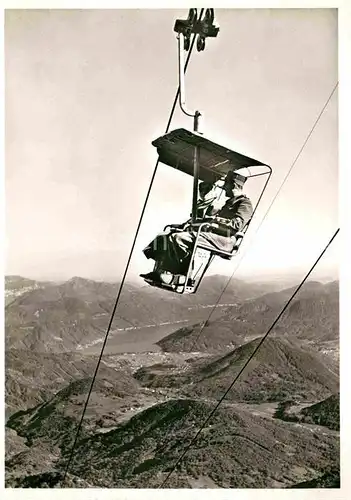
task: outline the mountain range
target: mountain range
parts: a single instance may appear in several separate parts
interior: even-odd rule
[[[209,276],[201,294],[185,297],[127,283],[111,330],[159,326],[166,321],[173,322],[173,331],[157,340],[155,352],[106,353],[101,361],[66,482],[62,479],[99,356],[79,346],[96,342],[105,332],[119,285],[77,278],[61,283],[36,282],[15,276],[7,279],[6,334],[6,487],[157,488],[167,479],[166,488],[270,488],[331,487],[338,483],[339,457],[338,282],[327,283],[309,282],[299,291],[270,336],[266,339],[211,418],[206,420],[259,344],[264,334],[296,288],[277,289],[274,284],[254,284],[233,280],[210,319],[209,315],[226,283],[217,276]],[[204,428],[174,471],[174,464],[203,424]],[[187,320],[187,326],[179,328],[177,322]],[[138,340],[137,329],[133,333]]]
[[[194,326],[184,327],[159,341],[158,345],[165,351],[183,351],[194,350],[215,351],[222,350],[224,346],[229,349],[266,333],[296,289],[296,287],[247,299],[234,306],[221,309],[220,317]],[[339,294],[338,282],[323,284],[311,281],[306,283],[293,300],[281,317],[271,333],[272,336],[286,337],[290,340],[296,339],[306,347],[311,346],[319,351],[337,359],[339,347]]]
[[[6,348],[29,349],[37,351],[54,352],[72,351],[82,344],[89,344],[105,334],[119,289],[119,283],[98,282],[76,277],[64,283],[39,283],[19,277],[12,276],[6,280],[10,286],[7,292],[6,320]],[[226,283],[214,276],[207,278],[201,294],[194,296],[181,296],[146,286],[141,288],[126,282],[124,287],[112,326],[113,331],[136,327],[169,323],[202,318],[208,314],[206,306],[216,303]],[[229,296],[231,303],[259,294],[263,287],[269,288],[275,285],[248,285],[241,281],[233,280],[221,299],[220,304],[227,304]]]

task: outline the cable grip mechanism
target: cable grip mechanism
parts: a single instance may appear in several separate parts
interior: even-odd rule
[[[188,18],[185,20],[177,19],[174,26],[174,31],[180,34],[180,33],[184,35],[184,48],[187,52],[190,47],[190,40],[191,34],[197,35],[197,49],[199,52],[205,50],[205,39],[208,37],[217,37],[220,28],[214,24],[214,9],[208,8],[205,13],[204,20],[198,19],[197,10],[196,8],[189,9]]]

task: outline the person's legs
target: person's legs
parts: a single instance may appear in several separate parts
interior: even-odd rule
[[[233,247],[235,243],[235,238],[231,238],[220,235],[210,232],[205,232],[199,235],[198,244],[200,245],[204,243],[213,247],[214,250],[226,251],[228,252],[232,251]]]
[[[147,259],[151,258],[155,260],[162,258],[167,250],[169,233],[160,233],[144,248],[143,252]]]
[[[155,266],[154,270],[148,273],[139,275],[143,278],[155,281],[160,281],[160,264],[167,253],[167,249],[169,245],[168,241],[169,233],[160,233],[144,248],[143,252],[147,259],[151,259],[155,260]]]
[[[152,279],[156,278],[162,271],[167,271],[173,274],[186,274],[189,260],[195,238],[195,236],[191,233],[184,231],[158,235],[144,250],[145,257],[154,259],[156,263],[154,271],[146,275],[141,275],[142,277]]]
[[[170,238],[170,244],[168,256],[169,256],[169,264],[172,263],[175,268],[177,273],[183,274],[190,258],[194,243],[195,237],[193,233],[188,232],[184,231],[184,232],[173,233]]]
[[[181,274],[186,275],[189,267],[191,255],[197,234],[193,232],[181,231],[183,232],[163,233],[159,234],[144,250],[145,257],[154,259],[156,263],[154,271],[150,273],[140,275],[141,277],[152,280],[160,280],[160,274],[167,272],[173,274]],[[232,251],[234,245],[235,239],[216,234],[209,232],[204,232],[199,235],[198,244],[206,243],[206,246],[210,245],[215,250]],[[171,280],[172,276],[166,278]]]

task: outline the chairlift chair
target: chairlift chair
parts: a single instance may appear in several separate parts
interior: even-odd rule
[[[215,256],[229,260],[238,253],[249,224],[248,222],[245,227],[233,237],[233,246],[231,251],[221,251],[208,244],[198,242],[199,235],[209,227],[210,220],[196,218],[196,205],[199,180],[207,182],[214,183],[224,177],[230,172],[243,177],[244,181],[250,178],[265,175],[269,175],[253,212],[254,214],[268,182],[272,171],[270,166],[224,147],[213,142],[196,132],[192,132],[181,128],[161,136],[151,143],[157,148],[160,162],[194,177],[193,202],[193,216],[195,211],[195,216],[180,229],[178,225],[167,225],[163,231],[194,231],[196,236],[186,275],[174,275],[170,284],[144,279],[149,285],[182,294],[191,294],[196,292],[206,272]]]

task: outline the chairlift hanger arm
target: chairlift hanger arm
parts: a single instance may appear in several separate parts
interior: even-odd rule
[[[194,118],[194,132],[199,132],[199,120],[202,114],[197,110],[193,113],[186,108],[185,99],[184,64],[184,49],[188,51],[190,43],[191,32],[198,36],[197,45],[198,52],[204,50],[205,46],[205,38],[208,36],[216,37],[220,28],[215,27],[213,23],[214,19],[214,9],[207,9],[204,20],[201,20],[201,13],[199,21],[197,18],[197,9],[189,9],[188,20],[176,20],[174,29],[178,34],[178,62],[179,84],[179,104],[182,111],[185,115]],[[197,213],[197,198],[199,177],[200,169],[199,164],[200,150],[198,144],[195,144],[193,148],[193,189],[192,212],[192,219],[196,221]]]
[[[200,130],[200,119],[201,115],[200,111],[196,110],[195,112],[192,112],[186,108],[185,97],[185,76],[184,53],[184,36],[181,32],[178,35],[178,66],[179,88],[179,104],[180,108],[184,114],[190,117],[194,118],[194,131],[199,132]]]
[[[178,37],[178,65],[179,87],[179,105],[184,114],[190,117],[194,117],[199,113],[198,111],[192,112],[186,109],[185,98],[185,88],[184,65],[184,35],[181,33],[179,33],[177,39]],[[195,129],[195,123],[194,126]]]
[[[190,37],[192,33],[198,36],[197,45],[198,52],[205,49],[205,37],[216,37],[220,29],[214,25],[214,9],[206,9],[204,20],[201,19],[202,13],[198,20],[197,13],[197,9],[190,9],[187,20],[176,19],[174,29],[178,34],[178,61],[179,83],[179,101],[180,107],[184,114],[194,118],[194,131],[199,131],[199,119],[202,114],[198,111],[192,112],[187,109],[185,103],[184,63],[184,50],[189,50],[190,44]]]

